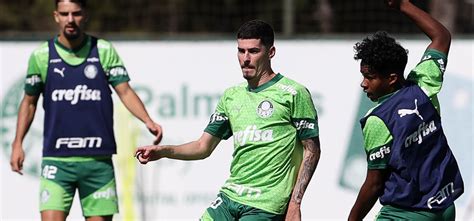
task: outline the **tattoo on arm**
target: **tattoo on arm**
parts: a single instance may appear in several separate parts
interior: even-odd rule
[[[298,176],[293,192],[292,196],[292,200],[299,204],[301,203],[303,196],[308,185],[313,175],[319,161],[320,155],[320,146],[319,137],[308,139],[302,141],[304,148],[304,154],[302,164],[299,171]]]

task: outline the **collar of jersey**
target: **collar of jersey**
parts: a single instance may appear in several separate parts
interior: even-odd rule
[[[277,82],[282,78],[283,78],[283,74],[282,76],[279,72],[278,74],[267,82],[259,86],[254,89],[252,89],[248,86],[247,85],[247,89],[250,93],[251,92],[257,93],[264,90],[269,87],[273,85]]]
[[[386,101],[387,100],[399,91],[399,90],[396,91],[391,93],[383,96],[381,97],[377,100],[377,104],[380,104]]]
[[[90,40],[90,36],[86,35],[86,36],[83,41],[80,45],[80,46],[74,49],[67,48],[67,47],[60,43],[57,35],[54,39],[54,43],[63,50],[69,53],[73,53],[76,54],[81,52],[81,51],[84,47]]]

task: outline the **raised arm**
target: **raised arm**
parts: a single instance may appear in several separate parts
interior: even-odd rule
[[[211,154],[221,140],[221,139],[210,134],[205,131],[198,140],[183,144],[179,145],[168,145],[160,146],[154,145],[148,146],[138,147],[135,154],[140,163],[145,164],[151,161],[158,160],[162,158],[166,158],[184,160],[198,160],[206,158],[211,155]]]
[[[410,18],[432,41],[427,48],[430,49],[435,49],[444,53],[447,55],[449,51],[451,40],[451,35],[449,31],[439,22],[430,15],[413,4],[408,0],[387,0],[388,6],[399,10]]]
[[[152,120],[147,112],[143,103],[134,91],[126,81],[115,86],[115,90],[122,102],[125,106],[132,114],[143,122],[144,122],[147,127],[151,133],[155,135],[156,137],[154,144],[158,144],[162,138],[162,129],[160,125],[156,123]]]
[[[319,137],[316,137],[308,139],[302,140],[304,150],[302,163],[298,173],[297,180],[290,199],[286,216],[286,220],[301,220],[301,212],[300,208],[303,196],[316,168],[320,158],[320,152],[321,154]]]
[[[12,149],[10,163],[12,171],[16,172],[22,175],[22,171],[24,159],[25,158],[22,144],[25,136],[29,129],[34,118],[37,106],[37,101],[38,103],[39,96],[33,96],[25,94],[20,104],[16,128],[16,134],[14,140],[12,144]]]

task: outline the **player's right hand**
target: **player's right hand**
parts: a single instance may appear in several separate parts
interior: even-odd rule
[[[10,162],[11,167],[12,171],[19,173],[21,175],[23,175],[22,171],[23,167],[23,163],[25,158],[25,155],[22,147],[21,144],[17,144],[14,142],[12,146],[12,150]]]
[[[141,164],[146,164],[150,161],[154,161],[159,159],[163,157],[159,154],[159,146],[155,145],[149,145],[151,146],[146,146],[138,147],[135,153],[135,156],[137,159]]]

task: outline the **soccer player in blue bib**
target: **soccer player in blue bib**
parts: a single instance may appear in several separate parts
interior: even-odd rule
[[[59,35],[44,43],[33,52],[29,60],[27,75],[25,83],[25,95],[20,105],[15,139],[12,145],[11,164],[12,170],[21,174],[23,162],[25,157],[22,142],[33,120],[39,97],[43,94],[43,107],[45,111],[42,174],[40,185],[40,208],[42,220],[55,221],[65,221],[70,209],[77,188],[84,217],[89,221],[112,220],[113,214],[118,213],[118,205],[112,155],[116,153],[116,146],[113,128],[113,106],[110,87],[113,87],[123,103],[137,118],[144,122],[146,126],[156,137],[156,142],[160,141],[162,136],[161,127],[150,118],[142,102],[128,83],[130,79],[121,59],[110,43],[102,39],[98,39],[83,32],[84,25],[87,20],[86,0],[56,0],[55,20],[59,28]]]
[[[377,102],[377,106],[370,110],[361,120],[365,150],[367,154],[368,168],[366,179],[361,188],[356,201],[349,215],[349,220],[363,220],[378,198],[383,206],[377,216],[377,220],[455,220],[455,211],[454,202],[463,192],[463,181],[458,166],[444,134],[440,116],[440,107],[437,97],[442,85],[451,39],[449,31],[441,24],[408,0],[387,0],[388,6],[397,9],[410,18],[431,40],[421,60],[405,79],[403,74],[407,61],[407,51],[385,32],[378,32],[355,45],[355,60],[361,60],[360,69],[363,79],[360,85],[371,100]]]

